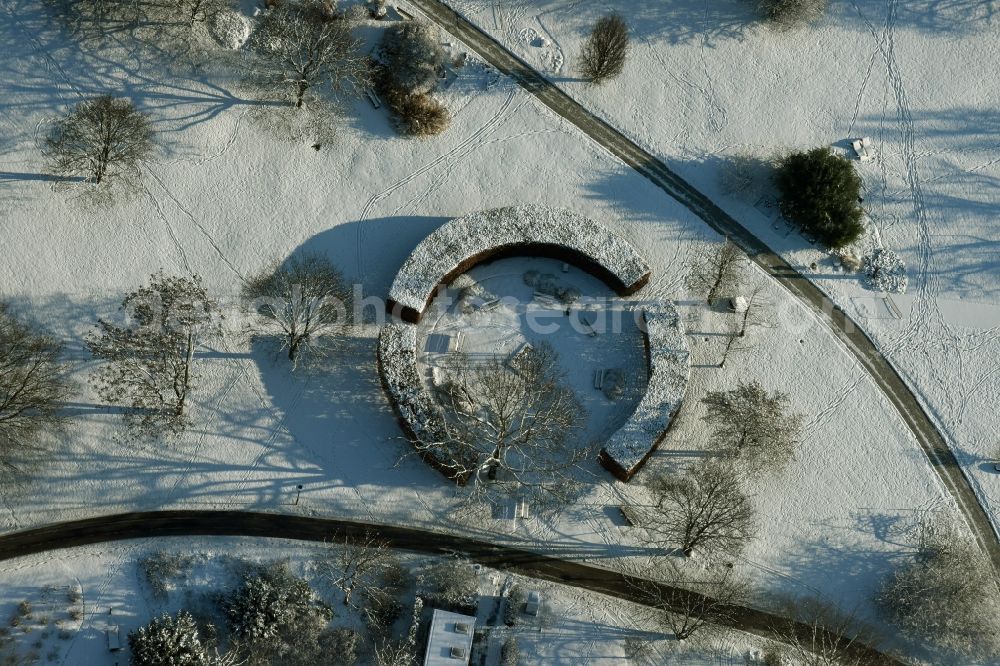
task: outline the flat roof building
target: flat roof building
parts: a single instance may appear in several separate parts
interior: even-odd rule
[[[424,666],[447,666],[468,665],[472,646],[476,621],[476,617],[440,610],[434,608],[424,663]]]

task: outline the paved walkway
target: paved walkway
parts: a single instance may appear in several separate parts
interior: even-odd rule
[[[281,538],[316,542],[354,537],[373,531],[397,548],[431,554],[461,553],[486,566],[575,587],[638,603],[645,603],[644,595],[636,588],[647,581],[610,570],[560,558],[555,550],[547,554],[461,536],[405,527],[379,525],[346,520],[239,511],[174,510],[117,514],[55,524],[0,536],[0,561],[53,550],[128,539],[177,536],[228,536]],[[784,630],[789,626],[787,619],[753,608],[734,605],[731,609],[734,620],[728,626],[774,640],[782,640],[774,628]],[[855,644],[851,650],[867,664],[903,664],[872,648]],[[810,626],[795,624],[795,630],[806,643],[813,630]]]

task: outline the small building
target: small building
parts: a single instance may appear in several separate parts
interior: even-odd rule
[[[537,591],[531,591],[528,595],[524,610],[526,614],[533,616],[537,616],[541,601],[541,594]]]
[[[424,662],[424,666],[446,666],[469,665],[476,621],[476,617],[435,609],[432,618]]]

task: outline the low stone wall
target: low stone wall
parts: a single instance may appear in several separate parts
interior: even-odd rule
[[[439,288],[474,266],[487,261],[512,256],[546,256],[566,261],[596,276],[624,296],[634,293],[646,283],[650,274],[650,266],[630,243],[604,226],[574,212],[532,205],[482,211],[449,221],[422,241],[403,264],[392,285],[387,302],[387,311],[405,321],[417,323]]]
[[[690,373],[690,358],[682,322],[674,306],[668,302],[642,304],[643,333],[645,340],[649,365],[649,378],[645,394],[633,414],[625,424],[611,436],[599,455],[600,463],[620,480],[627,481],[638,471],[662,440],[671,427],[685,395]]]
[[[445,436],[442,409],[424,385],[417,364],[417,329],[415,325],[439,288],[479,263],[509,256],[549,256],[571,263],[597,276],[622,295],[632,294],[647,282],[651,271],[643,257],[625,240],[593,221],[568,211],[528,206],[484,211],[450,221],[422,241],[406,261],[393,283],[387,307],[390,313],[404,321],[389,321],[379,334],[378,369],[385,390],[404,432],[412,441],[439,442]],[[642,330],[647,352],[649,379],[646,392],[630,419],[610,438],[598,456],[602,465],[621,480],[629,480],[658,446],[669,429],[683,399],[689,375],[689,358],[683,327],[675,307],[669,302],[637,303],[631,307],[642,311]],[[423,460],[460,484],[467,480],[454,477],[446,462],[424,453]]]

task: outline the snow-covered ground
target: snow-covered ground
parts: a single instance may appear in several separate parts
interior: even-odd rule
[[[285,562],[293,574],[304,577],[337,614],[331,624],[363,630],[359,615],[340,604],[341,596],[317,574],[314,562],[325,546],[269,539],[200,538],[196,540],[167,538],[78,548],[25,558],[13,565],[0,566],[0,618],[20,617],[7,639],[0,643],[0,657],[37,655],[38,663],[77,664],[101,666],[126,663],[128,633],[165,613],[186,610],[198,617],[222,620],[213,601],[214,593],[231,591],[237,585],[242,565]],[[653,664],[666,657],[677,664],[742,663],[741,656],[749,649],[759,649],[764,641],[735,631],[679,645],[647,618],[641,608],[597,594],[486,569],[479,574],[481,600],[477,629],[485,629],[499,596],[513,585],[542,594],[541,612],[535,617],[520,613],[514,627],[493,627],[484,641],[495,654],[510,635],[517,640],[523,663],[573,666],[577,664]],[[154,594],[140,564],[144,558],[159,554],[187,559],[163,596]],[[626,639],[640,640],[647,648],[647,661],[626,660]],[[435,561],[431,558],[404,553],[396,553],[411,573]],[[108,649],[107,632],[117,629],[126,651],[112,654]],[[31,616],[22,617],[17,606],[27,600]]]
[[[869,332],[922,400],[948,440],[997,526],[1000,522],[1000,477],[990,462],[1000,454],[1000,413],[994,408],[1000,398],[1000,161],[1000,91],[988,77],[1000,58],[1000,6],[996,1],[860,0],[830,3],[827,14],[817,25],[782,34],[756,22],[752,3],[745,0],[691,0],[580,2],[573,0],[447,0],[451,5],[547,75],[563,89],[666,162],[797,266],[805,269],[816,263],[810,277]],[[742,153],[766,160],[785,151],[828,145],[848,155],[850,138],[874,138],[875,159],[857,165],[866,187],[864,206],[873,230],[860,246],[866,252],[878,242],[899,253],[908,266],[909,290],[904,296],[870,292],[859,276],[845,275],[832,260],[777,220],[766,186],[743,196],[727,195],[719,185],[719,170],[727,158]],[[620,11],[632,30],[633,47],[622,76],[601,86],[587,86],[580,78],[577,64],[582,43],[596,19],[609,11]],[[606,196],[615,197],[615,187],[605,187]]]
[[[543,108],[516,85],[471,62],[439,94],[454,115],[451,128],[440,138],[410,141],[396,136],[384,111],[357,101],[333,140],[313,151],[311,139],[289,142],[264,125],[251,95],[213,67],[166,69],[121,50],[93,53],[53,28],[37,2],[0,0],[0,43],[17,56],[0,63],[0,218],[4,246],[0,285],[5,296],[65,340],[80,386],[67,431],[20,485],[3,489],[2,530],[128,509],[218,506],[358,517],[556,547],[602,565],[628,567],[661,551],[644,546],[633,528],[619,528],[614,517],[624,495],[642,499],[643,473],[626,486],[592,463],[588,495],[558,518],[513,526],[486,518],[467,524],[449,512],[457,498],[437,473],[410,457],[375,373],[375,326],[352,329],[340,358],[296,374],[273,348],[251,341],[234,314],[226,336],[202,351],[190,429],[175,441],[134,441],[85,383],[93,363],[81,341],[99,317],[113,316],[122,296],[157,270],[199,273],[216,296],[233,304],[241,279],[298,250],[323,251],[371,296],[385,296],[401,264],[421,239],[448,219],[484,208],[529,203],[568,208],[613,227],[645,254],[653,270],[652,280],[636,298],[674,298],[686,319],[693,364],[686,407],[650,469],[674,469],[701,456],[707,444],[699,397],[749,378],[789,394],[806,421],[806,442],[785,474],[752,482],[761,528],[741,567],[763,593],[823,594],[867,615],[876,582],[913,546],[906,531],[922,510],[944,505],[944,494],[922,453],[887,401],[827,331],[781,289],[767,288],[780,328],[752,333],[757,350],[736,356],[718,370],[719,317],[683,294],[684,260],[694,242],[712,234],[688,212]],[[943,339],[930,328],[943,298],[996,298],[996,266],[989,239],[980,246],[978,274],[968,254],[928,255],[926,267],[912,253],[914,304],[902,320],[869,320],[928,400],[964,450],[985,456],[997,393],[996,328],[953,330]],[[140,194],[107,208],[95,208],[50,185],[38,147],[47,123],[83,96],[107,91],[128,95],[153,117],[161,152],[147,169]],[[641,122],[697,136],[697,151],[716,144],[699,123],[729,118],[732,133],[758,126],[762,144],[817,142],[803,123],[820,121],[806,109],[789,120],[790,108],[759,92],[750,99],[769,104],[740,130],[736,111],[710,113],[690,94],[664,106],[682,113],[626,111],[620,123]],[[750,86],[738,72],[747,63],[773,73],[773,58],[825,67],[832,59],[806,58],[766,32],[739,41],[716,34],[707,42],[677,39],[677,53],[712,61],[726,44],[757,44],[758,59],[734,49],[713,86]],[[918,233],[901,200],[875,195],[870,184],[869,201],[879,201],[885,241],[905,254]],[[975,165],[989,140],[941,131],[927,162]],[[990,238],[984,218],[995,208],[994,191],[970,192],[981,205],[953,199],[949,215],[963,233]],[[897,154],[877,118],[861,131],[877,136],[890,193],[900,178],[892,160],[917,159],[913,151]],[[877,63],[896,33],[940,40],[918,24],[871,38]],[[940,178],[924,190],[990,175],[989,165],[963,175],[959,167],[941,166]],[[822,41],[858,59],[865,31],[855,28],[850,45],[838,31]],[[703,70],[667,66],[653,81],[683,87],[672,76],[704,82]],[[876,299],[833,272],[821,282],[852,298]],[[792,235],[781,241],[799,264],[820,256]],[[682,170],[711,191],[711,157]],[[974,89],[966,67],[948,84],[953,91]],[[611,85],[648,86],[655,69]],[[585,14],[568,13],[564,29],[571,31],[590,22]],[[753,109],[736,92],[721,109]],[[824,94],[808,88],[801,103],[825,104]],[[657,45],[682,23],[665,18]],[[744,220],[754,208],[734,201],[728,204]],[[619,100],[643,100],[633,87],[614,95]],[[668,3],[645,3],[642,12],[667,12]],[[967,38],[989,52],[987,38],[974,31]],[[964,265],[963,281],[938,271]],[[961,191],[953,188],[932,199],[942,205]],[[953,45],[960,55],[968,49],[965,32]],[[925,86],[921,93],[943,101],[937,87]],[[919,60],[935,72],[945,59]],[[970,139],[964,153],[946,142]],[[630,67],[653,61],[637,52]],[[782,38],[812,48],[802,35]],[[781,127],[781,142],[763,130]],[[907,57],[921,58],[918,40]],[[29,564],[5,562],[4,572]],[[306,486],[296,506],[295,485]],[[575,54],[568,32],[563,47]]]
[[[562,272],[561,263],[552,259],[519,257],[505,259],[476,267],[465,274],[479,288],[478,297],[487,303],[500,298],[495,307],[485,308],[465,314],[455,302],[455,289],[436,297],[420,322],[417,345],[419,365],[424,372],[427,390],[434,391],[432,369],[447,373],[449,360],[454,357],[445,346],[450,342],[454,347],[461,338],[461,351],[471,363],[511,358],[526,344],[549,344],[558,353],[558,367],[588,415],[583,437],[587,441],[605,441],[634,411],[646,388],[646,362],[641,333],[632,317],[623,312],[624,302],[598,280],[573,267]],[[539,301],[523,279],[528,270],[550,275],[562,288],[574,288],[607,323],[607,331],[599,335],[589,336],[577,314],[567,317],[564,313],[565,306],[555,301]],[[613,401],[594,386],[594,371],[609,368],[622,369],[626,378],[622,395]]]

